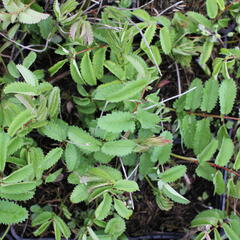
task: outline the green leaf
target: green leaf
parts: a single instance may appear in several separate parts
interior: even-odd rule
[[[196,131],[197,121],[195,116],[191,115],[187,115],[180,121],[181,135],[183,139],[184,145],[189,148],[193,148],[194,144],[193,138],[194,138]]]
[[[116,141],[113,141],[104,143],[102,147],[102,151],[106,154],[114,156],[124,156],[130,154],[134,149],[136,145],[135,142],[134,142],[130,140],[120,140]]]
[[[237,90],[235,81],[232,79],[225,79],[221,84],[219,89],[219,93],[220,105],[221,114],[229,114],[232,110],[233,106],[236,96]]]
[[[212,139],[210,143],[199,153],[201,154],[198,154],[197,158],[198,158],[200,163],[205,162],[211,160],[211,159],[216,151],[218,147],[218,141],[216,139]]]
[[[223,223],[222,226],[224,230],[225,233],[229,239],[230,240],[238,240],[239,238],[238,236],[233,230],[227,223]]]
[[[75,168],[77,164],[80,159],[78,158],[80,158],[80,154],[78,149],[75,145],[68,143],[67,145],[64,154],[65,152],[65,158],[66,164],[68,171],[73,171]]]
[[[179,166],[171,167],[171,168],[166,170],[158,175],[158,177],[160,177],[163,181],[168,183],[169,182],[173,182],[182,177],[186,172],[186,167],[183,165],[177,165]]]
[[[0,196],[0,197],[8,200],[21,201],[25,201],[29,200],[33,198],[35,192],[33,191],[35,190],[27,192],[26,193],[12,194],[5,194],[1,193]]]
[[[53,225],[54,231],[55,240],[61,240],[61,231],[59,227],[56,222],[57,221],[53,221]]]
[[[225,166],[228,163],[232,156],[234,151],[234,145],[231,139],[229,138],[223,138],[223,139],[220,150],[217,156],[215,163],[221,166]]]
[[[9,74],[15,78],[19,78],[20,76],[19,72],[16,67],[16,65],[12,60],[8,63],[7,67]]]
[[[147,46],[150,46],[156,31],[156,24],[150,24],[152,25],[148,26],[144,34],[145,40],[143,38],[141,41],[140,46],[141,49],[145,49],[149,47]],[[148,44],[149,45],[146,45],[145,41],[146,40]]]
[[[209,181],[212,181],[215,173],[217,171],[207,163],[205,162],[201,164],[197,167],[196,172],[198,176],[203,178]]]
[[[35,226],[43,224],[43,223],[48,221],[49,220],[53,217],[53,213],[48,211],[44,211],[44,212],[39,213],[37,216],[32,219],[32,226],[35,227]]]
[[[89,152],[95,152],[100,150],[101,142],[97,140],[88,133],[80,128],[74,126],[70,126],[68,132],[68,136],[71,142],[80,148],[80,149],[85,150]]]
[[[48,175],[45,179],[45,183],[55,182],[61,174],[61,173],[63,169],[61,168],[56,171]]]
[[[128,82],[122,86],[123,87],[117,89],[115,92],[111,92],[106,95],[105,98],[107,100],[110,102],[120,102],[128,99],[134,96],[143,90],[149,83],[148,81],[144,79],[139,79],[141,80],[137,80]]]
[[[80,84],[84,84],[84,81],[82,76],[78,67],[75,59],[72,59],[70,62],[70,73],[72,78],[76,83]]]
[[[20,182],[27,179],[27,178],[33,174],[33,167],[30,163],[29,165],[27,165],[15,171],[6,177],[1,180],[5,183],[15,183]]]
[[[96,51],[93,56],[93,65],[97,79],[99,79],[103,78],[104,71],[104,67],[103,67],[106,56],[106,52],[107,48],[105,46],[104,48],[100,48],[97,50]]]
[[[34,182],[21,182],[19,183],[12,183],[4,184],[0,185],[0,193],[7,194],[11,194],[26,193],[36,188],[36,183]]]
[[[214,44],[213,42],[207,40],[207,42],[206,40],[203,46],[199,60],[199,62],[200,66],[204,66],[207,62],[211,56],[212,52],[212,51]]]
[[[103,129],[109,132],[118,133],[122,132],[123,131],[128,131],[133,132],[135,128],[135,124],[133,119],[133,115],[129,112],[123,112],[117,111],[119,112],[112,112],[112,113],[102,117],[98,119],[98,126]]]
[[[141,124],[142,128],[147,129],[155,128],[156,126],[160,121],[160,119],[158,115],[153,113],[148,112],[143,110],[138,110],[136,114],[136,118]]]
[[[88,232],[92,239],[93,240],[100,240],[93,230],[92,229],[91,227],[87,227]],[[83,240],[85,240],[84,238]]]
[[[210,121],[207,119],[203,119],[199,121],[198,120],[195,135],[193,140],[194,142],[194,153],[197,155],[202,152],[202,151],[209,143],[212,139],[212,135],[210,131]]]
[[[225,184],[222,173],[219,171],[217,171],[215,175],[213,180],[214,186],[214,194],[216,193],[220,195],[224,193],[225,191]]]
[[[159,187],[159,182],[161,181],[158,181],[158,185],[160,190],[162,190],[164,194],[172,200],[179,203],[183,204],[187,204],[191,202],[190,201],[181,195],[172,188],[169,184],[165,183],[163,184],[162,189],[160,185]]]
[[[91,61],[89,54],[89,52],[86,52],[83,57],[81,61],[80,67],[81,69],[82,76],[86,83],[91,86],[96,85],[97,82],[96,81],[95,71],[94,71],[92,62]]]
[[[128,209],[123,201],[122,201],[118,199],[114,198],[114,207],[118,214],[122,217],[126,219],[130,219],[128,218],[132,215],[133,211]]]
[[[119,217],[114,217],[116,218],[113,218],[109,221],[108,222],[104,231],[104,232],[113,236],[116,238],[123,234],[124,230],[125,232],[126,226],[125,221],[123,219]]]
[[[138,184],[134,181],[128,180],[118,180],[113,186],[115,189],[127,192],[134,192],[139,190]]]
[[[15,224],[20,223],[24,221],[28,218],[28,211],[24,208],[12,202],[7,201],[3,200],[0,200],[0,210],[1,208],[0,215],[0,223],[3,224]]]
[[[107,193],[103,195],[105,196],[104,197],[102,201],[96,209],[95,211],[95,215],[96,219],[101,220],[105,219],[110,213],[111,208],[112,204],[112,200],[111,196]]]
[[[207,13],[209,17],[213,19],[217,16],[218,12],[218,5],[217,0],[207,0],[206,3],[207,9]]]
[[[10,136],[14,136],[17,132],[19,129],[24,127],[24,123],[25,124],[34,118],[34,116],[30,110],[28,109],[25,110],[19,113],[11,123],[8,129],[8,133]]]
[[[213,225],[213,226],[217,225],[218,221],[218,219],[209,215],[210,216],[198,217],[196,218],[191,221],[191,226],[193,227],[197,227],[209,225]]]
[[[197,24],[201,24],[205,26],[207,28],[211,30],[213,27],[213,25],[211,21],[201,14],[196,12],[190,11],[188,11],[187,14],[190,18],[190,19],[195,21]]]
[[[57,116],[59,112],[60,108],[61,101],[60,94],[60,89],[58,87],[54,87],[49,95],[48,100],[48,112],[50,116],[50,118],[53,118]]]
[[[68,239],[71,235],[71,231],[67,225],[60,217],[56,216],[54,216],[54,221],[60,230],[63,236]]]
[[[239,150],[236,156],[236,157],[233,168],[236,170],[239,170],[240,168],[240,150]]]
[[[39,95],[38,90],[37,88],[29,84],[22,82],[14,82],[9,84],[4,88],[5,95],[6,94],[13,93],[17,93],[25,95],[34,96]]]
[[[50,74],[50,76],[52,76],[56,73],[63,67],[66,62],[68,62],[68,59],[63,59],[65,60],[61,60],[56,63],[51,67],[48,69],[48,70]]]
[[[139,9],[139,8],[131,13],[133,14],[133,15],[145,21],[151,21],[152,19],[152,18],[148,13],[148,12],[142,9]]]
[[[43,161],[41,168],[44,170],[46,170],[50,168],[57,163],[57,162],[61,157],[63,152],[62,148],[58,147],[59,148],[55,148],[48,152]]]
[[[172,47],[172,41],[169,29],[168,27],[163,27],[160,31],[160,41],[163,52],[167,55],[169,55],[171,53]]]
[[[221,11],[223,11],[225,8],[225,0],[216,0]]]
[[[203,90],[203,97],[201,107],[201,111],[205,111],[209,113],[211,112],[216,105],[217,103],[218,97],[219,85],[217,80],[213,79],[209,79],[205,84],[205,86]]]
[[[125,80],[125,73],[124,71],[119,64],[114,63],[116,62],[109,61],[105,61],[105,62],[104,66],[119,79],[121,80]]]
[[[26,67],[28,69],[35,61],[37,57],[37,54],[35,52],[31,51],[27,56],[27,57],[24,58],[23,63],[22,65]]]
[[[202,232],[198,234],[194,239],[195,240],[204,240],[206,236],[205,232]]]
[[[150,173],[155,164],[151,160],[151,154],[148,152],[144,152],[146,153],[141,154],[140,160],[139,173],[144,176],[145,176]],[[125,162],[124,163],[126,166]]]
[[[44,232],[45,232],[48,227],[50,226],[51,222],[52,221],[47,221],[49,222],[44,222],[38,229],[33,232],[34,236],[39,236]]]
[[[44,20],[40,21],[38,24],[42,38],[46,39],[47,40],[50,35],[55,32],[55,25],[54,27],[55,22],[53,20],[51,16],[50,16]]]
[[[35,24],[41,21],[42,20],[47,19],[49,16],[49,14],[47,14],[41,13],[29,8],[27,8],[27,9],[21,12],[20,11],[19,18],[18,16],[20,22],[22,23],[29,24]]]
[[[216,228],[215,230],[214,228],[214,240],[222,240],[221,236]]]
[[[16,65],[16,66],[18,70],[21,74],[26,82],[27,83],[33,86],[36,86],[38,82],[37,78],[36,77],[33,72],[32,72],[24,66],[22,65]]]
[[[42,133],[48,137],[54,140],[61,142],[65,140],[66,140],[67,136],[68,128],[69,127],[67,123],[60,119],[56,119],[56,120],[49,121],[47,125],[41,128],[40,127],[40,132]]]
[[[76,186],[73,191],[70,197],[71,202],[76,203],[80,203],[78,202],[85,201],[88,197],[88,191],[86,185],[82,184],[80,184]]]
[[[194,111],[198,108],[200,107],[202,98],[202,94],[203,90],[202,81],[200,79],[196,78],[192,81],[192,82],[189,88],[189,89],[196,88],[196,89],[190,92],[186,95],[186,101],[185,108],[186,110],[190,110]]]
[[[3,172],[5,168],[6,160],[7,162],[8,150],[8,146],[10,141],[10,137],[4,132],[1,129],[0,134],[0,150],[1,148],[0,155],[0,172]]]

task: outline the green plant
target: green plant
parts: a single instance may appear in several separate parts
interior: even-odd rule
[[[239,33],[239,15],[240,5],[238,1],[226,6],[224,0],[206,1],[207,16],[191,11],[186,13],[176,12],[172,19],[164,16],[152,16],[144,9],[129,10],[130,1],[120,1],[119,6],[126,9],[119,10],[116,6],[104,7],[98,24],[93,24],[85,13],[86,7],[74,0],[68,0],[61,4],[54,0],[52,15],[45,13],[40,3],[16,0],[3,0],[3,8],[0,12],[1,32],[5,42],[0,50],[0,54],[13,45],[18,49],[20,61],[4,61],[1,54],[0,60],[5,69],[5,73],[0,79],[1,89],[0,122],[0,206],[6,210],[0,213],[0,223],[9,225],[21,222],[28,218],[27,209],[11,201],[26,201],[34,198],[36,189],[48,187],[62,176],[71,187],[66,197],[60,200],[61,204],[59,208],[32,206],[32,226],[37,228],[33,235],[39,236],[53,226],[55,239],[68,238],[74,234],[80,240],[125,239],[126,222],[134,212],[134,192],[142,190],[136,182],[147,181],[151,188],[157,204],[161,210],[170,210],[175,203],[188,204],[190,201],[180,193],[179,183],[182,177],[186,176],[187,168],[183,163],[179,164],[178,159],[197,164],[196,175],[206,179],[214,184],[214,193],[229,196],[226,211],[210,210],[201,212],[192,222],[192,226],[202,232],[194,239],[210,239],[213,231],[215,239],[220,239],[219,228],[223,228],[227,237],[231,240],[238,239],[237,226],[239,220],[236,211],[230,215],[229,198],[240,198],[238,175],[240,166],[239,133],[238,121],[235,125],[235,135],[229,133],[234,125],[226,120],[239,121],[237,109],[237,80],[240,70],[239,60],[240,54],[235,38]],[[188,91],[181,93],[181,80],[178,75],[179,95],[164,99],[158,84],[166,70],[165,60],[172,62],[176,65],[186,69],[199,67],[204,74],[195,78],[190,82]],[[70,76],[69,82],[71,93],[60,84],[50,83],[45,70],[36,68],[38,59],[37,51],[42,61],[47,50],[57,57],[48,69],[48,74],[54,78],[63,68]],[[228,36],[231,40],[230,47],[222,41],[221,30],[227,27],[235,17],[238,21]],[[62,117],[65,102],[71,103],[77,109],[73,114],[76,120],[68,121],[67,117]],[[175,152],[174,140],[181,137],[184,148],[191,157],[181,155]],[[83,212],[72,213],[65,202],[87,206]],[[22,45],[26,36],[37,46],[45,40],[43,49]],[[48,146],[41,146],[35,137],[36,135],[53,143]],[[22,42],[13,40],[18,35],[22,36]],[[176,98],[172,109],[169,105],[169,101]],[[229,173],[224,180],[222,169]],[[229,114],[237,115],[237,117],[225,116]],[[134,41],[140,37],[140,42]],[[25,50],[30,51],[25,56]]]

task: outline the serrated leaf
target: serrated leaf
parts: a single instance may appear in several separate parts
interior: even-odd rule
[[[146,31],[144,33],[144,37],[145,39],[142,38],[140,45],[141,50],[142,49],[144,49],[148,48],[148,46],[150,46],[156,31],[156,24],[151,24],[151,25],[147,27]],[[145,40],[148,44],[148,45],[146,45]]]
[[[120,102],[128,99],[134,96],[140,92],[147,86],[149,82],[148,81],[144,79],[139,79],[141,80],[137,80],[128,82],[120,88],[118,88],[115,92],[111,92],[107,94],[106,93],[105,99],[109,101],[110,102]]]
[[[107,61],[105,61],[104,66],[119,79],[121,80],[125,80],[125,73],[124,71],[119,64],[116,64],[116,63],[109,60]]]
[[[35,61],[37,57],[37,54],[35,52],[31,51],[27,56],[27,57],[24,58],[23,63],[22,65],[26,67],[27,68],[29,68]]]
[[[68,62],[68,59],[63,59],[65,60],[61,60],[56,63],[51,67],[48,69],[48,70],[50,74],[50,76],[52,76],[56,73],[63,67],[66,62]]]
[[[86,52],[83,57],[81,61],[80,67],[81,69],[81,73],[83,78],[87,84],[91,86],[96,85],[97,81],[96,80],[95,72],[93,68],[93,65],[90,58],[89,53],[90,52]]]
[[[194,144],[194,141],[192,139],[194,138],[196,130],[197,122],[196,117],[192,115],[187,115],[180,121],[181,135],[183,139],[184,145],[189,148],[193,148]]]
[[[207,12],[208,16],[213,19],[217,16],[218,12],[218,7],[217,0],[207,0],[206,2]]]
[[[139,173],[144,176],[145,176],[150,173],[155,164],[151,160],[151,154],[148,152],[144,152],[146,153],[141,154],[140,160]],[[126,166],[125,160],[124,163]],[[131,156],[130,154],[129,156]]]
[[[162,190],[164,194],[172,200],[179,203],[183,204],[187,204],[191,202],[190,201],[181,195],[173,189],[170,185],[165,183],[166,184],[163,184]]]
[[[112,112],[112,113],[102,117],[98,119],[98,126],[102,129],[106,130],[106,131],[115,133],[119,133],[123,131],[128,131],[133,132],[135,128],[135,124],[133,119],[133,115],[129,112],[123,112],[117,111],[119,112]]]
[[[0,215],[0,223],[5,224],[15,224],[20,223],[27,219],[28,215],[28,211],[24,208],[12,202],[7,201],[3,200],[0,200],[0,210],[1,208]]]
[[[78,148],[75,145],[68,143],[65,150],[65,159],[68,171],[73,171],[76,166],[76,165],[79,160],[79,156],[80,156]]]
[[[20,13],[18,17],[18,18],[21,23],[30,24],[35,24],[41,21],[42,20],[47,19],[49,16],[49,14],[47,14],[41,13],[29,8],[27,8],[27,9],[21,12]]]
[[[201,177],[209,181],[212,181],[215,174],[216,170],[207,163],[203,162],[205,163],[200,164],[197,168],[196,170],[196,174],[200,177]]]
[[[160,121],[160,119],[158,115],[153,113],[148,112],[143,110],[138,110],[136,114],[136,119],[140,122],[143,129],[148,129],[155,128],[156,126]]]
[[[21,182],[19,183],[9,183],[0,185],[0,193],[7,194],[11,194],[26,193],[36,188],[36,183],[34,182]]]
[[[9,74],[15,78],[19,78],[20,76],[19,72],[16,67],[16,65],[12,60],[8,63],[7,67]]]
[[[76,83],[80,84],[84,84],[84,81],[81,74],[79,69],[77,65],[77,63],[75,59],[74,59],[70,61],[70,72],[71,76]]]
[[[232,156],[234,151],[234,145],[231,139],[229,138],[223,138],[222,144],[216,159],[215,162],[217,164],[221,166],[225,166],[228,163]]]
[[[38,225],[43,224],[43,223],[48,221],[49,220],[53,217],[53,213],[48,211],[44,211],[44,212],[39,213],[37,216],[32,219],[32,226],[34,227]]]
[[[171,168],[166,170],[158,175],[163,181],[168,183],[169,182],[173,182],[182,177],[186,172],[186,166],[182,165],[177,165],[179,166],[171,167]]]
[[[214,189],[214,194],[216,193],[220,195],[224,193],[225,191],[225,184],[222,173],[219,171],[217,171],[213,179]]]
[[[119,217],[115,217],[108,221],[108,222],[104,231],[109,234],[115,237],[116,238],[118,237],[125,231],[126,227],[125,221],[121,218]]]
[[[27,83],[33,86],[36,86],[38,82],[37,78],[36,77],[33,72],[32,72],[23,65],[18,64],[17,66],[16,64],[16,67],[23,77],[26,82]]]
[[[44,170],[46,170],[50,168],[55,164],[57,163],[57,162],[61,157],[63,152],[62,148],[58,147],[59,148],[55,148],[48,152],[43,161],[41,168]]]
[[[240,150],[239,150],[236,156],[236,159],[235,159],[233,168],[236,170],[239,170],[240,168]]]
[[[136,145],[135,142],[134,142],[130,140],[119,140],[117,141],[113,141],[104,143],[101,150],[106,154],[114,156],[124,156],[130,154],[134,149]]]
[[[167,55],[169,55],[171,53],[172,47],[172,41],[169,29],[168,27],[163,27],[160,31],[160,41],[163,52]]]
[[[34,118],[34,116],[30,110],[27,109],[19,113],[11,123],[8,129],[8,133],[10,136],[14,136],[20,128],[22,128],[24,125],[25,124]]]
[[[49,39],[47,38],[51,35],[50,34],[54,32],[54,29],[55,25],[54,27],[55,22],[53,20],[51,16],[49,16],[49,17],[39,22],[38,24],[42,38],[45,39]]]
[[[190,92],[186,95],[186,99],[185,108],[186,110],[190,110],[194,111],[198,108],[200,107],[202,98],[202,94],[203,90],[202,81],[199,79],[197,78],[193,80],[189,88],[189,89],[196,88],[196,89]]]
[[[1,192],[0,197],[8,200],[21,201],[25,201],[29,200],[33,198],[35,192],[34,191],[30,191],[28,192],[16,194],[6,194],[2,193]]]
[[[201,24],[205,26],[206,28],[211,29],[213,28],[213,25],[211,21],[201,14],[196,12],[190,11],[188,11],[187,14],[190,18],[194,20],[197,24]]]
[[[201,154],[198,154],[197,158],[198,158],[200,163],[208,161],[212,158],[213,155],[216,151],[218,147],[218,141],[216,139],[212,139],[210,143],[199,153]]]
[[[3,183],[15,183],[20,182],[26,179],[33,174],[33,168],[31,164],[27,165],[15,171],[6,177],[2,179]]]
[[[199,121],[197,121],[197,123],[195,135],[193,141],[194,141],[193,145],[194,149],[194,153],[197,155],[208,145],[212,138],[212,135],[210,131],[210,121],[207,119],[203,119]]]
[[[61,178],[61,174],[63,169],[61,168],[56,171],[48,175],[45,179],[45,183],[48,183],[57,181],[60,176]]]
[[[105,219],[109,214],[111,209],[112,201],[112,200],[111,196],[107,193],[103,195],[105,196],[104,197],[102,201],[96,209],[95,211],[95,215],[96,219],[101,220]]]
[[[94,53],[93,58],[93,65],[97,79],[101,79],[103,77],[104,71],[104,67],[103,67],[106,56],[106,52],[107,48],[103,47],[105,48],[100,48]]]
[[[22,82],[15,82],[7,85],[4,89],[5,94],[14,93],[22,94],[24,95],[35,96],[39,95],[38,90],[37,88],[29,84]]]
[[[201,54],[199,60],[200,67],[201,66],[205,66],[205,65],[211,56],[212,52],[212,51],[214,44],[213,42],[207,40],[207,42],[206,40],[202,48]]]
[[[124,202],[118,199],[114,198],[114,207],[118,214],[122,217],[126,219],[130,219],[128,218],[132,215],[133,211],[128,209],[124,203]]]
[[[54,87],[49,95],[48,100],[48,112],[50,116],[50,118],[53,118],[57,116],[59,112],[61,102],[60,93],[60,89],[58,87]]]
[[[88,232],[92,239],[93,240],[100,240],[91,227],[87,227]],[[84,238],[83,240],[85,240]],[[87,239],[87,238],[86,237],[86,239]]]
[[[34,236],[38,236],[42,234],[42,233],[46,231],[46,229],[50,226],[51,222],[52,221],[46,221],[48,222],[44,222],[38,229],[33,232]]]
[[[88,191],[86,185],[82,184],[80,184],[76,186],[73,191],[70,197],[71,202],[76,203],[80,203],[78,202],[85,201],[88,197]]]
[[[219,85],[217,80],[213,79],[209,79],[205,84],[205,86],[203,90],[203,97],[201,106],[201,110],[210,113],[216,105],[217,103],[218,97]]]
[[[225,0],[216,0],[221,11],[222,9],[222,12],[225,8]]]
[[[127,192],[134,192],[139,190],[138,184],[134,181],[128,180],[119,180],[112,186],[118,190],[124,191]]]
[[[132,12],[133,15],[145,21],[151,21],[152,19],[152,18],[148,13],[148,12],[142,9],[138,8],[138,9]]]
[[[49,121],[47,125],[41,128],[40,127],[40,132],[47,136],[48,137],[54,140],[62,142],[62,141],[66,140],[67,136],[68,128],[69,127],[67,123],[60,119],[56,119],[56,120]]]
[[[0,150],[1,148],[0,155],[0,172],[3,172],[5,168],[6,160],[7,162],[8,150],[8,146],[10,141],[10,137],[5,132],[1,130],[0,133]]]
[[[162,192],[158,189],[157,188],[154,192],[154,194],[156,198],[156,202],[158,206],[161,210],[167,211],[171,210],[173,206],[173,202],[168,198],[164,196]]]
[[[71,142],[77,146],[81,149],[85,150],[89,152],[95,152],[100,150],[101,142],[97,140],[88,133],[80,128],[73,126],[71,126],[68,131],[68,136]]]
[[[60,230],[63,236],[68,239],[71,235],[71,231],[69,227],[67,225],[60,217],[56,216],[53,217],[54,221]]]
[[[229,114],[232,110],[235,99],[236,98],[237,90],[235,81],[232,79],[225,79],[221,84],[219,89],[219,93],[220,105],[221,114]]]

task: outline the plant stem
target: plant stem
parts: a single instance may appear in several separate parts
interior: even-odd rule
[[[6,229],[4,233],[0,239],[0,240],[4,240],[5,237],[10,229],[10,226],[12,225],[9,224]]]
[[[192,162],[198,164],[199,164],[199,161],[197,159],[189,157],[182,156],[172,153],[171,152],[171,156],[175,157],[176,158]],[[217,165],[217,164],[209,162],[207,162],[210,166],[221,169],[223,169],[239,177],[240,177],[240,174],[237,172],[225,167]]]
[[[152,183],[148,177],[149,176],[145,176],[145,178],[153,190],[154,188],[155,190],[155,188]]]

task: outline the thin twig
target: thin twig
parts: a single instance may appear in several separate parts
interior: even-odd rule
[[[181,83],[181,79],[179,69],[177,62],[175,62],[175,64],[177,75],[178,89],[178,93],[180,96],[182,92]]]
[[[162,15],[169,10],[176,7],[184,2],[182,1],[180,1],[176,3],[163,10],[163,11],[158,14],[158,16],[161,16]]]

